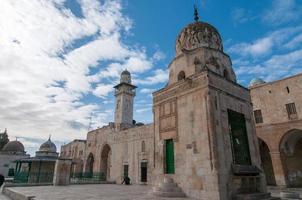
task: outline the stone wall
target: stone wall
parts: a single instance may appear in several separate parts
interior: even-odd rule
[[[86,152],[86,140],[74,140],[74,141],[67,144],[61,146],[61,150],[60,157],[65,158],[72,159],[72,172],[75,173],[79,173],[83,172],[84,167],[84,163]]]
[[[24,158],[28,158],[31,156],[27,155],[14,155],[8,154],[2,153],[4,154],[0,154],[0,174],[4,175],[6,177],[8,176],[8,172],[10,168],[13,168],[15,171],[16,163],[13,161]]]
[[[280,80],[268,83],[259,84],[250,88],[250,91],[254,110],[261,110],[262,113],[263,123],[256,123],[256,131],[259,138],[268,146],[269,154],[264,162],[273,166],[274,177],[272,175],[273,181],[279,186],[291,186],[296,185],[296,179],[302,179],[302,162],[299,156],[299,145],[302,140],[302,80],[302,74],[297,74],[297,75]],[[295,103],[296,110],[297,114],[293,116],[289,117],[286,107],[287,103]],[[302,181],[299,185],[302,186]],[[271,173],[268,170],[267,173]]]
[[[251,102],[248,90],[212,72],[205,70],[205,71],[180,81],[154,93],[154,109],[155,153],[155,166],[154,175],[156,178],[156,182],[160,182],[165,177],[165,139],[173,139],[174,143],[175,167],[175,174],[168,174],[184,191],[187,195],[200,199],[232,199],[237,192],[235,183],[233,181],[232,165],[233,161],[229,130],[227,110],[229,109],[244,114],[246,121],[246,126],[249,144],[250,153],[253,165],[261,169],[257,138],[255,132],[255,128],[252,119],[252,109]],[[258,188],[261,192],[265,191],[263,175],[260,175]],[[170,110],[165,107],[170,104]],[[172,107],[175,103],[177,108]]]
[[[108,163],[109,173],[110,171],[109,181],[116,181],[117,183],[121,183],[124,175],[123,168],[124,164],[129,166],[129,176],[133,183],[140,183],[140,166],[141,162],[147,162],[149,170],[148,170],[150,176],[151,169],[153,165],[153,125],[153,124],[135,127],[121,131],[117,131],[116,129],[108,127],[102,129],[98,129],[94,131],[88,133],[87,139],[86,160],[89,154],[93,154],[94,160],[93,171],[98,172],[102,171],[102,153],[105,146],[110,147]],[[145,149],[146,150],[142,151],[142,146],[143,140],[145,145]],[[151,178],[149,175],[148,178]]]

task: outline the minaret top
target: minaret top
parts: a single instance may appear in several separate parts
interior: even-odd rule
[[[123,85],[125,85],[129,86],[134,89],[137,87],[133,85],[132,86],[131,76],[130,72],[126,69],[121,73],[120,79],[120,83],[113,88],[118,88]]]
[[[199,22],[199,18],[200,20],[199,16],[198,9],[197,5],[194,5],[194,18],[195,22]]]
[[[131,84],[131,74],[130,73],[127,69],[125,70],[121,73],[120,83],[126,83]]]

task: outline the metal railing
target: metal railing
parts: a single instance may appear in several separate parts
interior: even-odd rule
[[[16,174],[15,174],[13,183],[22,183],[27,184],[25,183],[32,184],[39,184],[52,183],[53,181],[53,179],[54,173],[34,173],[24,172],[20,172]]]
[[[73,184],[87,184],[98,183],[106,181],[106,177],[104,173],[103,172],[99,172],[95,173],[86,172],[84,173],[72,173],[70,179],[70,183]]]

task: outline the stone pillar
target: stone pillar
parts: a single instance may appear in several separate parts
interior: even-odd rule
[[[283,165],[283,157],[281,153],[279,152],[270,152],[271,157],[272,161],[273,169],[276,182],[277,187],[278,186],[285,187],[287,186],[286,172],[285,169]]]
[[[70,177],[72,161],[71,159],[67,159],[59,158],[56,162],[54,174],[53,183],[54,186],[69,185],[70,181]]]

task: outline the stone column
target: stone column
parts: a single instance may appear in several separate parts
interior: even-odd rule
[[[285,187],[287,186],[286,172],[285,169],[283,165],[283,157],[282,153],[278,152],[270,152],[271,157],[272,161],[273,169],[276,182],[277,187],[278,186]]]
[[[71,159],[67,159],[59,158],[56,162],[54,174],[53,183],[54,186],[69,185],[70,183],[70,177],[72,161]]]

